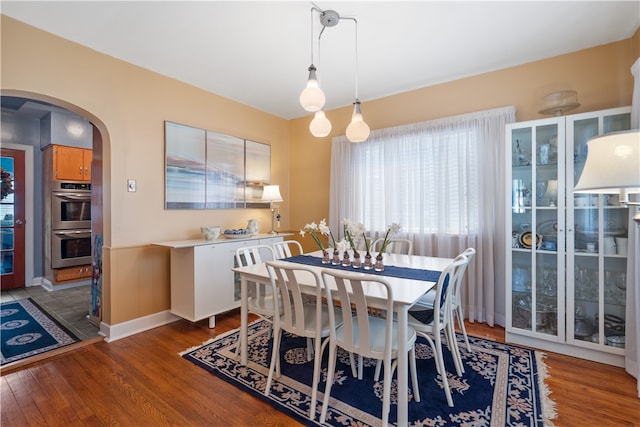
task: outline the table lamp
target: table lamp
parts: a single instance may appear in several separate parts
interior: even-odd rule
[[[280,195],[279,185],[265,185],[263,189],[262,202],[270,202],[271,216],[271,229],[270,234],[278,234],[274,227],[275,213],[275,207],[274,202],[279,202],[283,201],[281,194]]]
[[[630,202],[629,194],[640,193],[640,129],[631,131],[617,132],[593,138],[588,141],[587,159],[581,176],[574,189],[574,193],[611,194],[619,194],[619,203],[624,206],[640,206],[640,202]],[[640,211],[638,211],[633,218],[640,227]]]

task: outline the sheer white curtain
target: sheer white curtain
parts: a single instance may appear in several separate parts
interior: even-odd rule
[[[627,286],[626,323],[627,327],[625,341],[625,370],[637,379],[638,398],[640,396],[640,326],[640,282],[640,231],[637,225],[630,218],[628,228],[628,233],[627,276]],[[634,84],[632,100],[631,129],[640,129],[640,58],[631,66],[631,72],[634,77]],[[640,197],[636,195],[631,200],[640,201]],[[631,206],[632,210],[638,209]],[[636,327],[628,327],[632,325]]]
[[[329,223],[336,234],[344,218],[363,223],[374,238],[384,233],[391,223],[401,224],[400,237],[412,239],[415,254],[453,258],[468,247],[476,248],[477,254],[467,276],[468,285],[463,298],[469,320],[504,325],[504,305],[505,285],[504,275],[505,227],[504,167],[505,161],[505,125],[515,121],[515,107],[506,107],[496,109],[374,131],[366,142],[353,144],[343,136],[333,138],[331,163]]]

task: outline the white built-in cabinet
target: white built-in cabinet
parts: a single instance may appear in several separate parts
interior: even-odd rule
[[[237,266],[235,262],[235,253],[238,248],[259,245],[265,245],[272,246],[274,242],[283,241],[284,234],[275,235],[263,234],[264,235],[249,236],[245,239],[228,239],[222,238],[213,241],[199,240],[191,240],[156,243],[159,245],[171,248],[171,313],[193,322],[208,318],[210,327],[215,327],[215,315],[231,310],[240,306],[240,280],[237,274],[231,270]]]
[[[511,232],[507,237],[506,252],[507,314],[506,341],[620,366],[624,363],[626,244],[629,210],[617,204],[617,196],[573,194],[573,189],[579,178],[586,159],[588,140],[592,137],[630,128],[630,108],[626,107],[511,124],[506,127],[507,151],[506,161],[507,229]]]

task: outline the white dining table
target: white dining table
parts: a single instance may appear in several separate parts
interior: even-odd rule
[[[435,286],[435,281],[418,280],[386,276],[383,272],[376,273],[362,269],[353,269],[354,272],[369,273],[384,276],[391,286],[393,297],[393,305],[398,325],[398,354],[407,355],[408,313],[409,308],[423,295]],[[248,323],[248,308],[247,303],[249,282],[264,283],[269,283],[270,279],[265,263],[236,268],[232,269],[239,274],[241,282],[241,315],[240,346],[237,350],[240,354],[240,364],[247,365]],[[412,255],[392,254],[384,254],[384,265],[436,271],[443,271],[453,260],[449,258],[442,258]],[[408,356],[398,357],[397,372],[398,390],[408,390]],[[407,425],[408,411],[408,393],[398,393],[397,418],[397,425],[402,426]],[[378,308],[385,307],[386,301],[386,295],[376,286],[371,286],[366,297],[372,302],[372,306]],[[315,268],[319,273],[325,268],[329,269],[332,267],[321,264],[322,251],[317,251],[307,254],[318,258],[317,265],[300,264],[295,262],[289,262],[293,265]],[[309,292],[315,292],[315,283],[309,283]]]

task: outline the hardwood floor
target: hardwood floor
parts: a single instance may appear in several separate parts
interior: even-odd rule
[[[296,426],[300,424],[262,401],[243,392],[181,358],[178,353],[240,325],[238,311],[216,317],[216,329],[208,329],[206,321],[191,323],[183,320],[114,342],[87,342],[81,347],[26,365],[2,368],[1,387],[1,425],[5,427],[16,426],[156,426],[165,425],[188,426]],[[622,369],[547,352],[546,361],[550,376],[547,382],[552,392],[551,397],[555,402],[558,416],[553,423],[558,426],[640,426],[640,400],[636,397],[636,381]],[[480,324],[467,324],[467,330],[471,335],[504,341],[504,329]]]

